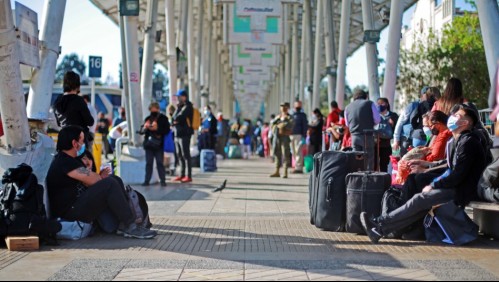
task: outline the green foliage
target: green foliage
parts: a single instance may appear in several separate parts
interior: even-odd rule
[[[74,53],[64,56],[61,63],[56,67],[55,82],[58,83],[63,83],[64,74],[69,71],[73,71],[79,74],[82,80],[82,85],[88,84],[88,81],[83,80],[86,73],[86,65],[83,60],[83,58],[79,58],[78,54]]]
[[[417,97],[420,89],[425,85],[438,86],[443,91],[447,80],[453,77],[459,78],[463,84],[465,98],[472,102],[476,103],[479,108],[487,108],[487,97],[490,85],[482,37],[478,17],[474,14],[465,14],[464,16],[455,18],[452,24],[444,29],[440,40],[432,31],[425,41],[420,41],[410,50],[401,50],[400,65],[400,74],[398,85],[402,92],[409,96],[407,100],[411,101]]]

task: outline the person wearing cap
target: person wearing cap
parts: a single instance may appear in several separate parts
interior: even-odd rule
[[[422,190],[422,193],[417,194],[401,207],[383,216],[361,213],[361,222],[372,243],[376,244],[382,238],[393,232],[401,230],[424,217],[432,207],[454,201],[457,206],[463,208],[478,197],[477,186],[486,166],[486,153],[482,144],[481,136],[474,129],[480,122],[478,115],[472,107],[462,104],[454,107],[447,123],[447,127],[452,131],[453,137],[447,148],[448,164],[447,170],[440,176],[436,178]]]
[[[188,183],[192,182],[192,165],[190,151],[190,144],[192,136],[195,133],[192,127],[193,115],[194,111],[193,108],[193,104],[188,100],[188,96],[185,90],[182,89],[178,91],[177,95],[179,102],[177,109],[173,116],[173,125],[175,136],[175,144],[178,161],[180,162],[181,168],[181,174],[172,180],[176,182]]]
[[[280,169],[284,161],[284,173],[283,178],[288,178],[288,170],[291,166],[291,150],[290,146],[291,142],[291,137],[293,129],[294,124],[292,116],[289,113],[290,105],[289,103],[285,103],[281,105],[281,114],[273,120],[271,125],[273,133],[273,143],[274,143],[273,147],[275,159],[276,169],[275,173],[270,176],[272,178],[276,178],[281,177],[280,173]]]
[[[421,103],[425,102],[427,98],[426,94],[429,88],[428,86],[424,86],[420,92],[420,99],[409,104],[406,108],[404,112],[400,117],[395,127],[394,135],[394,139],[392,148],[394,152],[395,151],[400,152],[401,157],[407,152],[410,146],[415,147],[421,146],[425,146],[427,142],[422,126],[420,131],[414,132],[413,127],[413,122],[418,114],[418,109]],[[422,117],[421,122],[422,124]]]

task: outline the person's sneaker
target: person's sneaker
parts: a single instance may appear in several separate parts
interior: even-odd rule
[[[181,181],[183,183],[191,183],[193,181],[192,178],[188,177],[184,177]]]
[[[172,179],[173,182],[178,182],[183,181],[181,180],[185,177],[179,176],[177,177]]]
[[[157,232],[152,230],[150,230],[133,224],[126,230],[118,230],[117,234],[121,233],[125,238],[146,239],[151,239],[157,236]]]
[[[382,236],[380,231],[379,230],[378,224],[377,224],[369,217],[367,213],[363,212],[362,214],[361,212],[360,218],[361,222],[366,233],[370,239],[373,244],[377,244],[383,236]]]
[[[165,182],[161,182],[160,185],[162,187],[167,187],[167,183]]]

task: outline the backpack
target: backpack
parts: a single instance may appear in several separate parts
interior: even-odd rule
[[[3,187],[0,191],[0,237],[9,236],[17,236],[38,235],[43,239],[48,240],[55,238],[55,234],[60,231],[61,225],[55,220],[51,220],[47,219],[46,210],[43,200],[44,190],[43,186],[39,185],[36,177],[32,172],[32,168],[24,163],[15,168],[8,169],[4,174],[2,180]]]
[[[394,134],[393,129],[389,122],[391,116],[385,117],[381,116],[381,121],[377,126],[377,130],[381,139],[390,140],[392,139]]]
[[[135,219],[135,223],[140,226],[150,229],[152,227],[152,223],[150,222],[149,213],[149,208],[146,200],[144,196],[139,192],[135,190],[129,185],[125,188],[129,204],[129,205],[134,215]]]
[[[191,126],[194,131],[198,131],[201,126],[201,116],[200,112],[197,108],[193,108],[193,117]]]

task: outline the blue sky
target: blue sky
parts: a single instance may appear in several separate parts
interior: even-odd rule
[[[109,74],[116,81],[118,81],[118,75],[119,65],[121,61],[121,52],[119,32],[119,28],[88,0],[67,0],[66,9],[61,40],[62,52],[60,59],[65,55],[71,53],[76,53],[82,56],[88,66],[88,55],[103,56],[103,81]],[[368,77],[366,67],[366,56],[364,48],[360,48],[353,56],[348,59],[347,66],[347,81],[352,88],[358,85],[368,85]],[[39,29],[41,27],[43,12],[44,0],[17,0],[22,4],[30,8],[39,14]],[[381,40],[378,46],[379,53],[381,58],[386,58],[386,46],[388,38],[388,28],[381,33]],[[404,14],[404,24],[409,25],[414,8],[412,8]],[[470,8],[464,0],[457,0],[458,7]],[[15,0],[11,0],[13,7]]]

